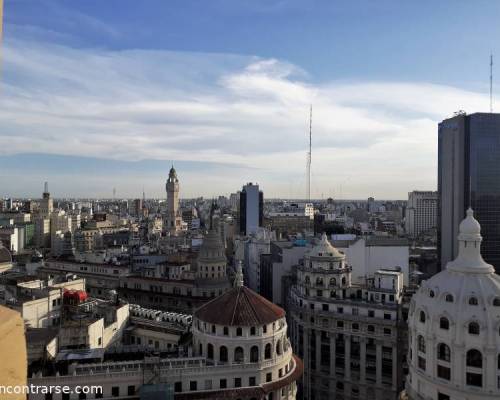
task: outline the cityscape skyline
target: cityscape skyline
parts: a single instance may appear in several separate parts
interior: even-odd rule
[[[216,42],[221,36],[192,7],[176,4],[167,10],[158,3],[137,18],[151,18],[150,32],[142,32],[133,38],[135,7],[118,17],[106,6],[43,2],[38,5],[7,1],[5,6],[2,91],[0,102],[0,184],[2,196],[33,197],[39,193],[40,182],[50,180],[54,193],[62,197],[83,197],[84,193],[108,198],[114,186],[122,197],[141,197],[143,187],[152,198],[163,195],[162,179],[173,160],[179,167],[184,185],[182,197],[210,196],[233,192],[245,182],[258,182],[268,197],[305,198],[309,105],[314,104],[313,130],[312,197],[404,199],[412,189],[435,190],[437,163],[437,123],[461,109],[471,112],[489,109],[489,55],[496,47],[486,39],[473,49],[475,56],[464,60],[457,43],[448,42],[465,15],[482,27],[468,41],[498,30],[485,14],[474,12],[469,5],[454,6],[458,20],[442,22],[449,28],[439,37],[449,45],[448,62],[442,63],[441,47],[424,38],[430,55],[441,61],[441,67],[435,61],[422,63],[419,34],[429,34],[424,11],[407,5],[395,11],[402,20],[385,27],[381,10],[387,10],[389,3],[382,3],[379,10],[368,5],[327,7],[322,18],[315,9],[294,2],[231,6],[223,2],[208,12],[210,21],[229,23],[239,41]],[[263,34],[277,35],[270,21],[282,14],[309,26],[330,16],[333,26],[325,25],[331,44],[316,35],[313,41],[297,27],[277,39],[281,46],[269,46]],[[151,32],[161,37],[161,23],[151,15],[154,9],[170,20],[186,12],[177,34],[189,33],[182,45],[170,37],[154,42]],[[389,34],[412,15],[412,30],[402,32],[406,45]],[[244,29],[252,20],[264,29],[251,40],[243,41]],[[350,36],[342,17],[361,12]],[[322,55],[320,43],[337,55]],[[397,57],[393,49],[400,51],[396,71],[390,61]],[[336,41],[336,33],[342,37],[357,48]],[[294,43],[294,49],[304,47],[308,54],[299,54],[289,48]],[[438,7],[431,18],[437,18],[447,10]],[[45,7],[44,18],[38,18],[37,7]],[[207,40],[199,41],[204,29],[208,29]],[[310,62],[312,55],[321,61],[318,66]],[[368,39],[369,33],[380,28],[378,35]],[[492,17],[497,6],[489,3]],[[370,11],[380,20],[371,21]],[[76,183],[85,178],[85,188]],[[286,24],[277,19],[278,29]]]

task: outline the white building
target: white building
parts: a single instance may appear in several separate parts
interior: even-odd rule
[[[409,285],[409,248],[407,239],[376,237],[371,237],[369,238],[361,238],[353,240],[334,240],[333,243],[335,247],[346,255],[346,260],[352,268],[352,278],[354,282],[364,282],[366,277],[373,276],[376,271],[382,268],[398,268],[402,271],[405,285]]]
[[[180,207],[179,202],[179,180],[177,176],[176,171],[173,166],[172,166],[169,172],[169,176],[166,183],[167,201],[167,212],[165,221],[166,223],[166,229],[171,233],[175,233],[183,229],[182,224],[182,219]],[[186,227],[187,230],[187,224]]]
[[[409,237],[416,237],[430,229],[437,227],[438,191],[413,191],[408,194],[408,200],[405,218],[405,230]]]
[[[424,282],[411,301],[409,319],[409,373],[406,390],[410,400],[434,399],[439,400],[491,400],[500,398],[500,276],[494,273],[494,267],[486,263],[482,258],[480,250],[481,243],[480,226],[469,208],[466,218],[460,223],[458,236],[459,250],[457,258],[447,264],[446,269]]]

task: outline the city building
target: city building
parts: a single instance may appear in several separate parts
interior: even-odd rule
[[[290,291],[289,304],[289,321],[292,345],[304,362],[304,377],[302,383],[303,399],[311,400],[334,399],[395,400],[403,387],[403,362],[406,352],[406,327],[402,317],[403,285],[402,272],[391,269],[380,269],[363,284],[354,284],[351,280],[351,268],[346,262],[346,256],[330,244],[324,234],[319,243],[305,254],[303,264],[297,268],[297,281]]]
[[[239,198],[240,198],[239,215],[240,232],[244,235],[249,235],[257,232],[258,228],[263,226],[263,192],[259,190],[258,184],[249,183],[242,187]]]
[[[408,201],[405,216],[405,229],[408,236],[415,238],[428,231],[437,227],[438,192],[434,191],[413,191],[408,194]]]
[[[49,218],[52,213],[54,209],[53,203],[53,199],[50,194],[48,190],[48,182],[45,182],[44,186],[44,190],[41,201],[40,202],[39,209],[39,213],[41,217],[45,218]]]
[[[438,189],[440,201],[438,213],[438,248],[442,268],[458,255],[458,229],[460,222],[465,216],[466,209],[471,206],[475,211],[475,216],[481,225],[483,237],[482,254],[486,262],[492,264],[496,270],[500,270],[500,118],[500,114],[488,113],[476,113],[468,115],[461,113],[453,117],[445,120],[439,124],[438,137]]]
[[[171,233],[176,233],[182,229],[182,220],[181,211],[179,205],[179,181],[177,176],[176,171],[173,166],[172,166],[169,172],[169,176],[166,183],[167,200],[166,223],[166,230]]]
[[[192,319],[192,338],[187,344],[187,351],[169,355],[165,353],[146,357],[137,351],[117,360],[112,359],[112,354],[108,354],[107,359],[96,362],[89,358],[93,356],[88,351],[80,363],[75,354],[71,355],[73,361],[66,371],[54,373],[37,372],[28,380],[31,385],[66,385],[72,388],[78,385],[100,385],[103,390],[101,398],[128,399],[142,397],[148,390],[154,390],[162,398],[180,400],[202,399],[294,400],[296,396],[296,382],[302,375],[303,363],[293,352],[287,333],[287,324],[284,310],[243,286],[243,277],[239,267],[235,282],[235,287],[196,310]],[[135,318],[142,316],[142,330],[148,324],[157,326],[164,317],[153,310],[140,311],[134,305],[131,309]],[[32,400],[44,400],[43,395],[32,395]],[[137,337],[133,335],[137,344]]]
[[[496,274],[493,266],[485,262],[481,255],[481,226],[474,217],[472,209],[468,209],[466,217],[459,226],[457,257],[446,265],[446,268],[423,283],[410,302],[409,324],[409,375],[406,382],[406,395],[411,400],[433,399],[438,400],[491,400],[499,398],[500,388],[500,276]]]

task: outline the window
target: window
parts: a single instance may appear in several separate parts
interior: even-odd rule
[[[384,313],[384,319],[387,320],[391,320],[391,314],[387,313]]]
[[[480,328],[478,323],[476,322],[471,322],[470,324],[469,322],[468,330],[469,334],[475,335],[479,335],[480,333]]]
[[[330,297],[332,298],[336,298],[336,291],[332,290],[330,293]]]
[[[440,329],[447,330],[449,330],[449,320],[445,317],[441,317],[440,320]]]
[[[446,303],[447,302],[453,303],[454,300],[453,295],[449,294],[446,294],[445,299]]]
[[[447,395],[440,392],[438,392],[438,396],[437,400],[450,400],[450,396]]]
[[[451,359],[450,348],[449,346],[443,343],[439,343],[438,346],[438,353],[437,357],[438,359],[443,361],[450,362]]]
[[[259,360],[259,351],[258,346],[252,346],[250,350],[250,362],[258,362]]]
[[[368,310],[368,317],[372,317],[371,318],[375,317],[375,313],[374,310]]]
[[[281,339],[279,339],[276,344],[276,351],[277,355],[281,355],[282,353],[281,343]]]
[[[426,316],[424,311],[420,311],[420,322],[425,323],[426,319]]]
[[[336,280],[335,278],[331,278],[330,281],[330,285],[332,286],[336,286]]]
[[[272,380],[272,373],[270,372],[266,374],[266,382],[271,382]]]
[[[342,321],[337,321],[337,328],[343,328],[344,326],[344,322]]]
[[[372,325],[368,325],[367,327],[367,331],[370,332],[375,332],[375,327]]]
[[[337,307],[337,313],[342,314],[343,314],[343,307]]]
[[[220,379],[220,388],[223,389],[227,388],[227,380],[225,379]]]
[[[343,276],[341,281],[343,286],[344,285],[346,284],[346,278],[344,277]]]
[[[437,369],[437,373],[438,377],[446,380],[450,380],[451,376],[451,372],[450,368],[443,366],[438,364]]]
[[[435,296],[435,292],[432,290],[429,291],[429,296],[432,298],[436,297]]]
[[[216,332],[216,326],[214,325],[212,325],[211,330],[211,331],[214,335]]]
[[[271,345],[269,342],[267,345],[266,343],[265,350],[265,359],[270,359],[271,357]]]
[[[197,381],[190,381],[190,391],[196,391],[197,389]]]
[[[422,357],[418,357],[418,365],[419,369],[424,370],[425,372],[426,368],[426,362],[425,358]]]
[[[228,350],[226,346],[221,346],[219,350],[219,360],[222,362],[227,362],[228,360]]]
[[[129,385],[127,388],[127,395],[130,396],[135,395],[135,386],[133,385]]]
[[[306,275],[305,278],[305,283],[308,284],[310,283],[310,277]]]
[[[229,329],[228,327],[224,327],[223,330],[223,334],[226,336],[230,335],[229,334]]]
[[[119,397],[119,387],[117,386],[113,386],[111,392],[113,397]]]
[[[242,336],[242,328],[240,327],[238,327],[236,331],[236,336]]]
[[[466,363],[467,367],[482,368],[482,353],[475,349],[473,349],[466,352]]]
[[[250,330],[250,335],[254,336],[255,334],[256,336],[256,329],[255,327],[251,327]]]
[[[466,384],[470,386],[482,387],[482,374],[467,372],[466,375]]]
[[[393,333],[392,332],[390,328],[384,328],[384,335],[389,336]]]
[[[473,305],[476,306],[478,305],[478,301],[476,297],[470,297],[469,300],[469,305]]]
[[[495,297],[493,301],[493,306],[497,306],[496,307],[500,306],[500,297]]]
[[[263,327],[263,333],[267,333],[267,325],[263,325],[262,329]]]
[[[317,277],[316,281],[316,285],[323,285],[323,279],[321,277]]]
[[[324,311],[328,311],[329,309],[329,308],[328,304],[322,304],[322,310]]]
[[[209,359],[213,359],[214,357],[214,349],[213,345],[209,343],[207,346],[207,358]]]
[[[254,377],[249,377],[249,386],[256,386],[256,378]]]
[[[425,353],[426,351],[425,338],[424,340],[423,336],[419,335],[417,339],[418,352]]]
[[[236,363],[240,363],[243,362],[244,358],[244,352],[242,347],[236,347],[234,351],[234,360]]]
[[[354,331],[358,331],[359,329],[359,324],[357,323],[353,323],[352,326],[352,330]]]

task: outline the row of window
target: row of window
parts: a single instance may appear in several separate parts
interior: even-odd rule
[[[201,323],[198,319],[197,321],[197,326],[198,330],[211,333],[212,334],[217,334],[217,326],[214,324],[208,324],[205,322]],[[250,327],[249,332],[249,336],[255,336],[261,333],[266,334],[268,330],[266,325],[262,325],[261,332],[257,330],[258,328],[254,326]],[[237,336],[239,337],[243,336],[243,327],[237,327],[234,329],[233,327],[233,336]],[[225,325],[222,329],[222,333],[225,337],[230,335],[230,328]],[[278,330],[283,328],[284,324],[283,320],[279,320],[278,325]],[[272,322],[272,331],[276,331],[276,322]]]
[[[316,280],[316,285],[320,285],[322,286],[324,285],[324,281],[322,277],[317,277]],[[337,279],[335,278],[330,278],[329,283],[330,286],[337,286]],[[310,284],[311,282],[310,278],[307,274],[305,277],[305,284]],[[346,285],[347,281],[345,277],[342,277],[341,281],[341,285]]]
[[[479,303],[478,298],[474,296],[470,296],[468,300],[468,304],[470,305],[477,306]],[[453,303],[454,301],[454,296],[451,294],[447,293],[444,297],[445,301],[448,302]],[[492,301],[492,305],[495,306],[500,307],[500,297],[495,297]],[[429,297],[434,298],[436,294],[434,290],[429,290]]]
[[[480,325],[476,322],[473,321],[468,324],[468,333],[472,335],[479,335],[480,333]],[[445,317],[440,317],[439,324],[441,329],[445,330],[449,330],[450,325],[450,321]],[[420,311],[419,319],[421,323],[425,323],[426,321],[426,315],[424,311]],[[499,335],[500,333],[500,327],[499,329]]]
[[[239,346],[234,349],[233,356],[233,362],[238,363],[244,362],[245,358],[245,352],[243,347]],[[249,362],[259,362],[260,354],[259,346],[255,345],[250,348],[249,357]],[[228,348],[223,345],[219,347],[218,362],[229,362],[228,353]],[[288,350],[287,342],[282,343],[280,338],[276,343],[275,349],[276,355],[280,356],[281,355]],[[272,347],[270,343],[267,343],[264,348],[264,359],[272,359]],[[207,351],[206,355],[209,360],[214,360],[214,348],[213,344],[209,343],[206,350]],[[201,356],[203,353],[203,344],[199,343],[199,352]]]

